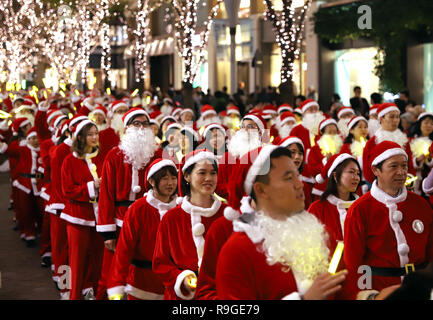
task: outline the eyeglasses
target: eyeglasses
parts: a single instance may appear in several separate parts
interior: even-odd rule
[[[254,130],[258,130],[258,127],[256,125],[250,124],[246,124],[248,125],[243,125],[239,128],[241,129],[245,129],[249,130],[250,129]]]
[[[134,120],[132,123],[133,126],[136,127],[143,127],[145,128],[149,126],[150,125],[149,122],[145,121],[142,121]]]

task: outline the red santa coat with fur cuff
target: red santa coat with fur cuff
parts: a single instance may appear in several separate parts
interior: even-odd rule
[[[148,269],[131,265],[133,259],[152,262],[154,251],[157,231],[161,219],[165,214],[169,210],[176,206],[176,199],[168,203],[164,203],[154,197],[152,189],[133,204],[129,208],[125,215],[116,248],[108,281],[107,290],[108,295],[116,294],[125,292],[133,296],[138,299],[154,300],[163,299],[164,287],[161,281],[154,273],[151,268]]]
[[[357,285],[358,279],[366,272],[358,274],[358,267],[362,265],[377,267],[403,268],[407,263],[419,264],[433,260],[433,217],[431,208],[426,200],[404,188],[401,194],[395,198],[388,195],[377,187],[377,181],[374,181],[371,190],[353,203],[347,214],[344,231],[344,261],[349,273],[340,296],[350,299],[355,299],[360,290]],[[386,277],[372,275],[372,289],[379,291],[388,286],[401,284],[401,277]]]
[[[89,162],[83,159],[78,158],[77,154],[74,152],[65,158],[61,171],[61,183],[62,191],[66,201],[64,210],[62,212],[60,217],[70,223],[94,227],[96,224],[98,213],[98,202],[91,203],[90,200],[95,200],[98,196],[98,192],[94,184],[94,179],[91,173],[91,168],[92,164],[96,165],[98,177],[100,175],[102,166],[97,157],[93,157]]]
[[[113,128],[109,127],[99,132],[99,140],[100,148],[98,156],[101,156],[104,161],[109,152],[111,150],[115,147],[120,143],[120,138],[119,136]]]
[[[117,146],[108,153],[103,165],[101,179],[99,203],[99,216],[98,223],[96,228],[98,232],[116,232],[116,226],[122,227],[124,215],[129,207],[125,206],[116,205],[116,202],[125,201],[134,201],[142,197],[145,191],[145,172],[149,164],[154,160],[159,157],[160,153],[159,149],[155,154],[142,169],[138,170],[125,161],[125,153]]]
[[[53,187],[50,197],[50,205],[46,208],[49,213],[55,214],[58,212],[55,210],[64,210],[66,201],[61,188],[57,186],[62,186],[61,173],[62,165],[65,159],[71,152],[72,141],[70,138],[66,138],[60,145],[54,147],[50,153],[51,177],[51,181],[52,185],[57,187]]]
[[[169,300],[188,300],[193,299],[195,293],[188,294],[180,289],[183,281],[187,276],[198,272],[201,262],[203,254],[206,234],[213,222],[217,219],[222,216],[226,205],[222,203],[215,197],[212,207],[208,208],[202,208],[192,205],[189,201],[188,197],[184,197],[181,205],[180,205],[166,213],[162,219],[158,230],[153,261],[153,270],[162,281],[165,287],[164,299]]]
[[[43,141],[40,145],[40,154],[42,162],[42,166],[39,172],[44,174],[44,180],[43,178],[44,183],[41,192],[41,196],[45,201],[48,206],[50,202],[51,190],[51,170],[50,155],[50,151],[55,145],[54,140],[51,138]]]
[[[215,192],[221,197],[227,199],[228,197],[228,186],[230,179],[232,171],[239,159],[239,158],[234,157],[231,153],[227,151],[219,161],[218,170],[218,181],[217,188]]]

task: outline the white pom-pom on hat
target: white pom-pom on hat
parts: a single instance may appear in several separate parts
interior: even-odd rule
[[[232,221],[233,221],[239,218],[240,217],[240,213],[236,210],[235,210],[231,207],[227,206],[224,210],[224,215],[227,220]]]
[[[139,186],[134,186],[132,189],[133,193],[139,193],[141,191],[141,187]]]
[[[317,174],[315,178],[316,182],[320,184],[324,183],[325,181],[322,176],[321,174]]]
[[[195,224],[192,228],[193,235],[197,237],[203,235],[205,231],[205,228],[203,224],[202,223],[199,223]]]

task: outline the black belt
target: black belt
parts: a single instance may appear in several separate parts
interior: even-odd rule
[[[132,259],[131,264],[136,267],[146,269],[152,269],[152,261],[144,260]]]
[[[428,264],[429,263],[425,262],[423,263],[418,265],[410,264],[406,264],[405,267],[401,268],[391,268],[375,267],[371,267],[372,271],[372,274],[376,276],[393,277],[399,277],[404,276],[410,273],[415,272],[415,270],[420,270],[425,268]]]
[[[134,204],[134,201],[126,200],[124,201],[115,201],[115,206],[129,207],[133,202]]]
[[[70,199],[70,202],[73,203],[79,204],[88,203],[97,203],[99,199],[99,197],[98,197],[93,200],[89,200],[88,202],[84,201],[78,201]]]
[[[27,178],[31,178],[42,179],[44,178],[44,174],[42,173],[31,174],[25,173],[21,173],[21,176]]]

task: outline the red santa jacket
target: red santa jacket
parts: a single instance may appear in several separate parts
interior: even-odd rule
[[[301,124],[299,124],[295,126],[290,133],[290,135],[300,138],[303,143],[305,150],[306,153],[307,151],[307,150],[311,148],[311,135],[309,130]]]
[[[51,138],[52,134],[48,127],[47,122],[47,111],[45,111],[40,109],[36,112],[35,119],[35,126],[39,141],[43,141]]]
[[[108,295],[124,293],[125,292],[139,299],[161,300],[163,297],[164,287],[160,279],[156,276],[152,270],[152,263],[157,231],[161,219],[167,211],[176,206],[176,198],[169,203],[164,203],[154,197],[152,189],[142,197],[131,205],[125,215],[114,255],[109,279],[108,280],[107,291]]]
[[[33,195],[39,196],[43,183],[43,175],[42,162],[40,158],[40,152],[39,148],[34,148],[27,144],[24,145],[25,139],[20,144],[14,143],[9,146],[5,144],[2,146],[7,146],[7,149],[3,151],[8,155],[9,159],[14,158],[19,161],[17,165],[16,170],[12,175],[12,185],[28,194],[33,193]]]
[[[228,185],[230,181],[232,171],[236,164],[239,160],[239,158],[234,157],[231,153],[227,151],[224,155],[219,162],[218,169],[218,180],[217,187],[215,192],[222,198],[228,199]]]
[[[187,198],[183,198],[182,204],[167,212],[162,219],[158,229],[153,261],[153,270],[162,281],[165,287],[164,299],[169,300],[179,300],[184,299],[189,300],[194,298],[194,292],[188,293],[182,291],[182,284],[185,278],[198,272],[201,262],[204,249],[205,239],[206,234],[213,222],[217,219],[222,216],[226,205],[222,203],[214,196],[214,202],[211,208],[202,208],[192,205]]]
[[[42,162],[42,168],[44,176],[43,182],[43,186],[41,192],[41,197],[46,201],[48,206],[49,204],[51,193],[51,171],[50,154],[50,150],[56,146],[52,138],[43,141],[40,145],[40,154]]]
[[[62,169],[62,165],[65,159],[71,152],[72,140],[69,138],[67,138],[59,145],[52,148],[50,152],[51,179],[52,185],[57,187],[52,188],[50,199],[50,203],[45,210],[53,214],[57,214],[57,210],[63,210],[65,207],[66,200],[61,187],[62,183],[61,178]]]
[[[17,150],[18,147],[27,145],[26,144],[26,140],[21,140],[15,139],[11,141],[10,140],[9,144],[5,143],[0,148],[0,153],[4,154],[9,157],[8,158],[9,164],[10,169],[11,181],[13,181],[17,178],[18,172],[19,157],[18,156],[14,156],[11,154],[6,152],[8,149],[13,150]]]
[[[120,141],[120,137],[119,136],[113,128],[109,127],[99,132],[99,143],[100,149],[98,154],[102,159],[103,162],[110,150],[119,145]]]
[[[155,154],[143,168],[139,170],[135,169],[132,165],[126,162],[124,158],[125,156],[118,146],[108,153],[102,169],[99,203],[99,217],[97,227],[97,232],[102,232],[106,239],[111,239],[115,237],[113,233],[116,231],[116,225],[121,228],[124,215],[129,205],[137,199],[142,197],[145,191],[145,172],[148,165],[160,155],[159,149]]]
[[[380,291],[384,288],[392,285],[401,284],[402,276],[379,276],[372,273],[372,288],[358,288],[359,278],[364,275],[366,271],[358,271],[360,266],[388,268],[404,268],[408,264],[418,265],[433,260],[433,217],[431,208],[425,199],[403,188],[401,194],[394,198],[379,189],[375,180],[370,191],[354,202],[348,211],[344,229],[344,261],[349,273],[340,296],[353,300],[361,289],[372,289]]]
[[[98,202],[97,204],[98,191],[95,187],[94,182],[94,178],[91,173],[92,165],[96,165],[97,173],[99,177],[101,173],[102,164],[97,161],[98,157],[94,157],[89,160],[80,159],[74,151],[64,159],[61,170],[61,186],[63,194],[65,198],[65,207],[62,212],[60,217],[70,223],[93,227],[96,226],[98,211]]]

